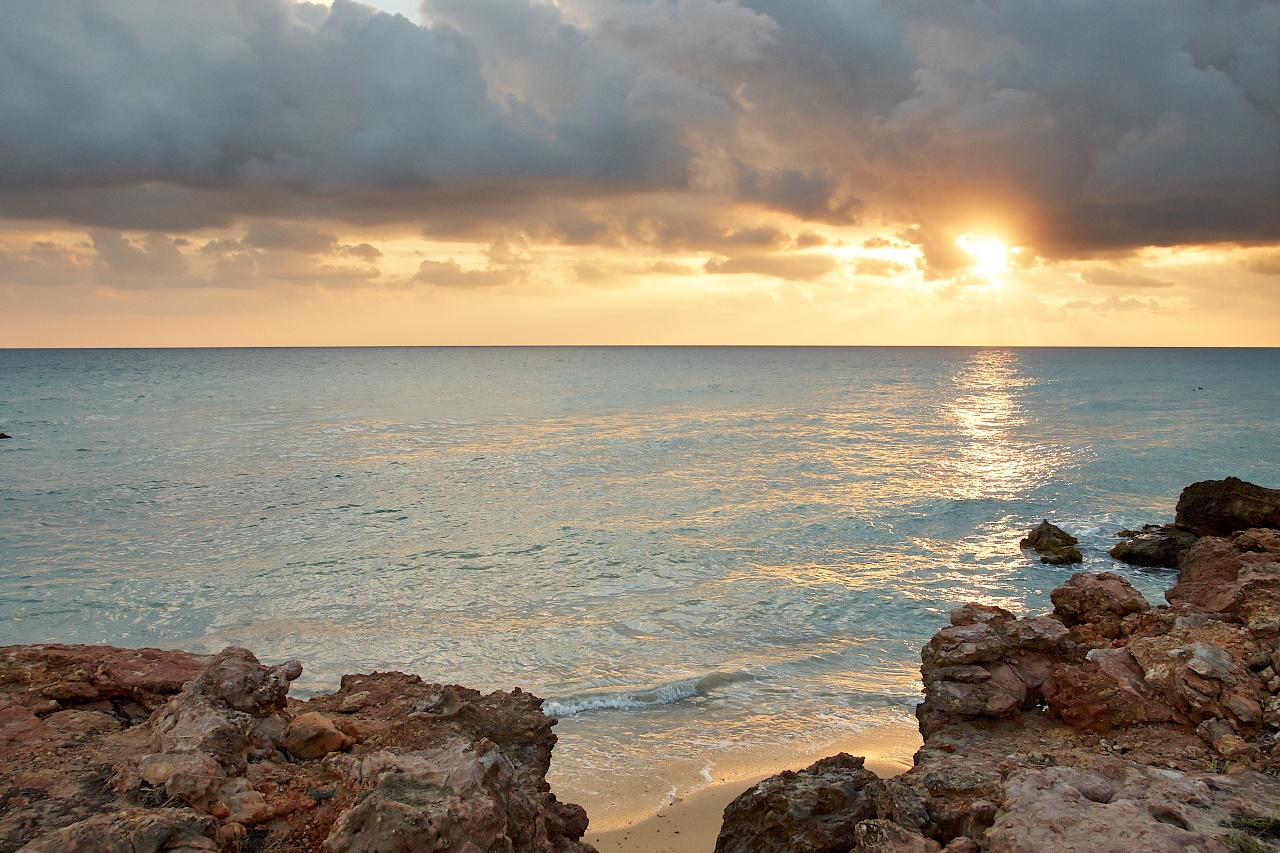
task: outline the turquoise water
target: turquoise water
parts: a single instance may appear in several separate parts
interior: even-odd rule
[[[1043,516],[1081,536],[1087,570],[1120,570],[1156,602],[1170,576],[1116,565],[1105,554],[1118,528],[1169,520],[1180,489],[1193,481],[1230,475],[1280,487],[1280,352],[1274,350],[609,348],[0,351],[0,470],[0,640],[6,643],[53,641],[216,650],[227,644],[248,646],[265,659],[302,658],[301,693],[332,689],[343,672],[393,668],[487,689],[520,686],[542,695],[562,719],[555,771],[568,788],[680,766],[705,769],[743,749],[796,749],[905,717],[918,695],[918,648],[963,599],[1037,611],[1072,570],[1042,566],[1018,552],[1017,539]]]

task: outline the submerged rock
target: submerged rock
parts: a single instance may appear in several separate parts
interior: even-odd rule
[[[1252,528],[1280,528],[1280,490],[1266,488],[1231,477],[1221,480],[1202,481],[1188,486],[1181,494],[1176,507],[1176,524],[1203,536],[1228,536],[1235,532]]]
[[[1042,563],[1057,565],[1083,562],[1082,554],[1074,546],[1079,542],[1075,537],[1045,519],[1028,533],[1020,542],[1020,547],[1033,549],[1041,555],[1040,559]]]

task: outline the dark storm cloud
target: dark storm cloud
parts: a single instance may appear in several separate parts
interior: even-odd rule
[[[7,8],[0,49],[0,215],[57,219],[117,229],[170,232],[255,218],[418,222],[426,233],[489,235],[512,227],[572,244],[706,246],[728,239],[729,206],[746,205],[817,222],[889,224],[922,249],[929,275],[943,275],[972,261],[953,241],[966,231],[996,230],[1048,257],[1098,257],[1142,246],[1225,241],[1257,245],[1280,240],[1280,10],[1274,0],[1017,0],[561,0],[424,0],[424,27],[342,0],[327,8],[278,0],[166,3],[155,0],[52,0]],[[120,263],[161,263],[163,247],[131,246],[143,259],[117,247]],[[685,214],[669,202],[673,194],[699,206]],[[666,198],[649,212],[623,201]]]

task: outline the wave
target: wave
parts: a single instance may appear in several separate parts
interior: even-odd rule
[[[757,675],[743,670],[726,672],[715,671],[700,677],[675,681],[655,686],[630,690],[602,692],[592,692],[549,699],[544,702],[543,711],[551,717],[571,717],[584,712],[606,710],[632,710],[673,704],[695,696],[705,696],[734,683],[757,680]]]

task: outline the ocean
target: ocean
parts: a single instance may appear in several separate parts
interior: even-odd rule
[[[299,696],[334,689],[342,673],[394,669],[486,690],[520,687],[547,698],[545,709],[561,719],[551,781],[565,798],[583,801],[603,826],[629,815],[615,791],[643,779],[659,799],[690,790],[747,755],[796,755],[877,727],[905,725],[919,696],[918,650],[958,602],[974,600],[1024,612],[1049,609],[1048,594],[1077,568],[1044,566],[1018,550],[1018,539],[1044,516],[1080,537],[1086,571],[1117,570],[1158,604],[1172,573],[1118,565],[1106,555],[1118,529],[1171,520],[1180,489],[1194,481],[1232,476],[1280,487],[1280,351],[1175,349],[675,348],[0,350],[0,474],[0,643],[93,643],[216,651],[227,645],[248,646],[265,661],[303,660]]]

